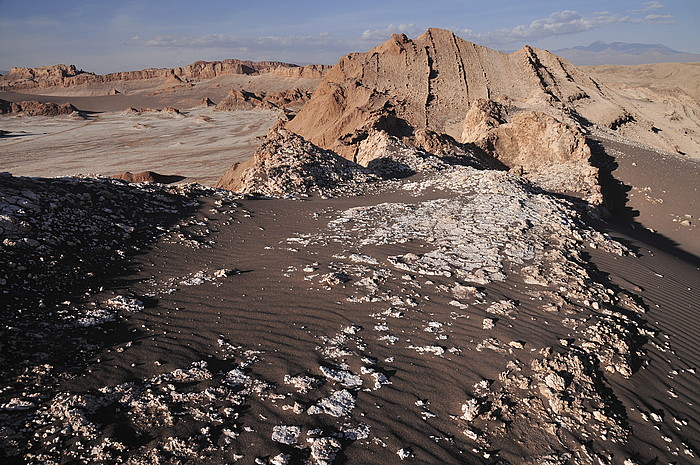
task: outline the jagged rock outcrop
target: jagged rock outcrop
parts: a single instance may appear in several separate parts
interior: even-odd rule
[[[308,142],[298,135],[284,129],[278,123],[268,134],[264,142],[258,149],[253,157],[244,163],[236,163],[227,170],[215,186],[238,192],[278,197],[291,196],[304,196],[314,193],[331,196],[351,180],[361,183],[378,179],[366,169],[331,152],[320,148]]]
[[[465,41],[446,30],[430,29],[414,40],[400,34],[366,53],[356,53],[345,56],[327,73],[309,101],[286,127],[313,143],[349,159],[357,159],[362,142],[375,130],[383,130],[431,153],[429,133],[461,143],[477,143],[478,148],[506,167],[525,175],[547,189],[583,196],[595,204],[601,203],[597,169],[589,164],[590,151],[585,141],[583,126],[594,124],[606,127],[628,113],[605,88],[570,63],[548,52],[527,46],[516,52],[506,54]],[[449,155],[449,150],[442,149],[442,155]]]
[[[394,136],[383,130],[372,129],[364,139],[359,143],[355,158],[356,163],[367,168],[373,173],[385,179],[393,179],[406,177],[419,172],[426,173],[447,169],[454,165],[469,166],[481,169],[503,169],[505,166],[487,156],[483,155],[480,150],[461,144],[445,135],[440,135],[426,129],[417,130],[409,145],[401,138]]]
[[[518,107],[566,112],[580,118],[592,118],[599,113],[612,114],[622,113],[622,107],[606,98],[602,87],[576,67],[548,52],[527,47],[509,55],[462,40],[448,30],[430,29],[413,41],[404,35],[393,35],[390,40],[366,53],[356,53],[345,56],[326,74],[311,100],[288,127],[317,145],[351,158],[358,142],[350,139],[352,134],[364,127],[370,113],[390,110],[396,118],[415,128],[427,128],[460,140],[463,120],[472,102],[478,99],[495,100],[505,95]],[[595,111],[585,108],[595,102]]]
[[[82,70],[78,70],[75,65],[67,65],[59,64],[57,65],[53,65],[35,68],[13,67],[10,69],[9,73],[3,76],[3,80],[11,81],[28,80],[56,80],[68,77],[76,76],[79,74],[92,74]]]
[[[270,73],[278,76],[290,78],[318,79],[322,79],[324,75],[331,67],[327,65],[308,65],[304,66],[283,66],[270,69]]]
[[[160,116],[176,118],[182,118],[187,117],[179,109],[172,107],[165,107],[161,109],[153,108],[144,108],[138,109],[131,107],[129,107],[122,112],[123,115],[130,116],[136,116],[144,114],[154,114]]]
[[[254,93],[241,89],[232,89],[227,96],[214,107],[214,111],[232,111],[244,109],[250,109],[262,106],[262,99]]]
[[[47,88],[57,86],[72,87],[84,84],[95,84],[148,79],[167,79],[169,83],[177,83],[213,79],[221,75],[234,74],[254,75],[270,72],[280,76],[315,79],[320,79],[327,67],[320,65],[311,65],[302,67],[288,63],[269,61],[256,62],[244,60],[229,59],[221,61],[198,61],[184,67],[172,68],[151,68],[142,70],[122,72],[99,75],[78,69],[73,65],[56,65],[37,68],[23,68],[13,67],[7,75],[0,77],[0,90],[17,90],[36,88]]]
[[[509,116],[505,106],[489,100],[479,99],[474,102],[464,121],[462,135],[462,142],[473,143],[482,150],[507,166],[510,170],[535,182],[543,188],[559,192],[582,194],[590,203],[600,205],[603,200],[598,180],[598,169],[590,164],[592,154],[584,135],[578,127],[566,124],[545,113],[537,111],[525,111]]]
[[[74,113],[78,113],[78,109],[70,103],[60,104],[52,102],[26,101],[13,103],[5,101],[0,101],[0,114],[16,114],[26,116],[49,116],[70,115]]]
[[[310,99],[311,93],[297,88],[292,90],[256,94],[243,89],[233,89],[229,93],[220,103],[215,106],[214,111],[232,111],[244,109],[263,108],[271,109],[280,108],[299,108]]]

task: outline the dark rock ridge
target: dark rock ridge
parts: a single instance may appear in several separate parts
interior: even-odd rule
[[[134,173],[127,171],[113,176],[111,178],[120,179],[132,183],[155,183],[168,184],[182,180],[186,177],[175,175],[164,175],[151,171],[145,171]]]
[[[27,116],[50,116],[69,115],[78,112],[78,109],[70,103],[60,104],[52,102],[24,101],[13,103],[2,100],[0,100],[0,114],[15,114]]]
[[[233,111],[241,109],[263,108],[272,109],[289,107],[299,109],[310,99],[311,93],[297,88],[292,90],[256,94],[243,89],[233,89],[229,93],[220,103],[215,106],[214,111]]]

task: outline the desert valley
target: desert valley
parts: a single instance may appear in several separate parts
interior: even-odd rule
[[[577,66],[547,51],[527,46],[507,54],[463,40],[449,30],[431,28],[414,39],[398,33],[370,51],[345,55],[333,66],[230,60],[99,75],[67,65],[12,69],[0,78],[0,310],[0,458],[7,464],[387,464],[700,464],[700,234],[700,63]]]

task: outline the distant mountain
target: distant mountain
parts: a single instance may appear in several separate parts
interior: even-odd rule
[[[695,54],[678,51],[660,44],[645,44],[618,42],[608,43],[601,41],[597,41],[587,46],[581,46],[556,50],[552,52],[576,65],[601,65],[605,64],[620,65],[630,65],[669,62],[700,62],[700,54]]]
[[[0,70],[0,75],[5,75],[9,73],[9,71],[7,70]]]

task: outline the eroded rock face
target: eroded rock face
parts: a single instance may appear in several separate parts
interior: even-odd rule
[[[271,109],[292,107],[299,108],[310,98],[311,93],[297,88],[292,90],[266,93],[257,94],[241,89],[233,89],[229,93],[220,103],[215,106],[214,111],[234,111],[244,109],[262,108]]]
[[[79,110],[76,107],[69,103],[63,104],[58,104],[53,102],[25,101],[14,103],[3,101],[0,102],[0,114],[18,114],[26,116],[50,116],[69,115]]]
[[[589,161],[592,155],[584,135],[579,128],[562,122],[550,115],[537,111],[525,111],[508,116],[506,108],[498,103],[481,99],[474,102],[465,118],[462,134],[462,142],[474,143],[478,147],[507,166],[514,172],[534,181],[543,188],[557,192],[576,193],[584,196],[591,204],[601,204],[603,200],[598,181],[598,169],[591,165]]]
[[[540,108],[544,110],[556,110],[563,105],[575,112],[592,102],[611,113],[620,106],[604,96],[598,84],[574,66],[548,52],[527,47],[509,55],[465,41],[446,30],[430,29],[413,41],[404,35],[393,35],[390,40],[366,53],[358,53],[345,56],[327,73],[310,102],[287,127],[320,147],[332,150],[351,159],[357,144],[350,139],[354,133],[363,129],[372,113],[388,111],[412,128],[428,128],[438,133],[445,133],[457,140],[461,139],[463,122],[472,102],[478,99],[493,100],[505,95],[523,108]]]
[[[215,106],[214,111],[232,111],[244,109],[251,109],[262,105],[262,100],[254,93],[243,90],[233,89],[229,93],[220,103]]]
[[[72,87],[84,84],[114,82],[147,79],[166,79],[179,82],[194,80],[212,79],[222,75],[231,74],[255,75],[270,72],[280,76],[297,78],[320,79],[327,67],[320,65],[311,65],[303,67],[288,63],[269,61],[256,62],[244,60],[228,59],[220,61],[198,61],[186,66],[177,68],[155,68],[98,75],[78,69],[73,65],[55,65],[38,68],[25,68],[13,67],[7,75],[0,77],[0,89],[7,90],[16,90],[36,88],[45,88],[57,86]]]
[[[184,176],[164,175],[151,171],[146,171],[134,173],[127,171],[113,176],[111,178],[120,179],[132,183],[158,183],[167,184],[184,179]]]

